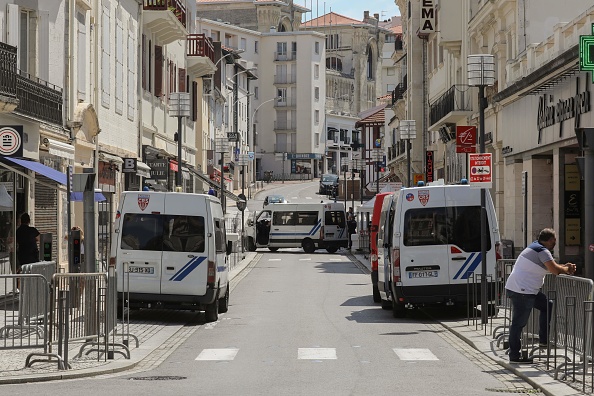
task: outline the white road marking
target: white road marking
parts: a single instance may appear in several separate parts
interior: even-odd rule
[[[268,259],[268,261],[281,261],[281,259],[279,258],[270,258],[272,259]]]
[[[204,349],[198,356],[195,360],[210,361],[229,360],[233,360],[238,353],[239,349],[235,348],[228,348],[224,349]]]
[[[309,261],[312,259],[310,258],[303,258],[299,259],[299,261]]]
[[[428,349],[420,349],[410,348],[404,349],[394,348],[393,350],[400,359],[401,360],[440,360]]]
[[[345,260],[338,258],[330,258],[329,261],[345,261]]]
[[[305,197],[305,199],[312,199],[312,197]]]
[[[335,348],[298,348],[298,359],[309,360],[327,359],[331,360],[333,359],[337,359],[336,350]]]
[[[298,199],[298,197],[293,197],[290,199]]]

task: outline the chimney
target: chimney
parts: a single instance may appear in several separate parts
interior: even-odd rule
[[[366,21],[369,17],[369,11],[364,11],[364,21]]]
[[[379,13],[375,13],[374,16],[375,19],[378,20],[379,20],[380,13],[379,15]]]

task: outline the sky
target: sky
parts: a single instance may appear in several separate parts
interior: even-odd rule
[[[326,14],[330,12],[330,7],[333,12],[359,20],[363,20],[364,11],[368,10],[372,17],[375,13],[380,14],[380,20],[385,20],[396,15],[400,15],[399,9],[396,5],[394,0],[307,0],[295,0],[294,3],[304,6],[312,10],[312,13],[308,13],[305,19],[308,20],[315,18],[324,14],[324,6]]]

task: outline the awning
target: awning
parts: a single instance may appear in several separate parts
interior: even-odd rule
[[[146,178],[150,178],[151,177],[150,172],[151,168],[146,164],[144,162],[138,161],[137,161],[137,170],[136,174],[139,176]]]
[[[52,139],[47,138],[47,146],[49,150],[49,154],[50,154],[68,159],[74,160],[75,149],[72,145]]]
[[[101,190],[96,189],[94,193],[94,201],[97,202],[101,202],[106,201],[106,197],[103,195]],[[83,201],[83,192],[72,192],[70,196],[72,202],[73,201],[79,202]]]
[[[67,184],[67,176],[63,173],[40,163],[39,162],[31,161],[9,157],[3,157],[4,159],[33,171],[57,182],[58,183],[65,185]]]
[[[123,161],[121,157],[110,154],[104,152],[100,152],[99,155],[99,159],[110,162],[113,162],[118,164],[122,164],[124,162]]]

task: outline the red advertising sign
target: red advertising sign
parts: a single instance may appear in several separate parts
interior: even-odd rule
[[[426,172],[426,182],[429,183],[434,181],[434,152],[432,151],[427,151],[426,154],[426,168],[425,166]]]
[[[469,156],[469,180],[470,184],[476,183],[481,184],[481,187],[486,184],[492,184],[492,153],[485,153],[479,154],[475,153],[471,153]]]
[[[475,126],[456,126],[456,153],[476,153],[477,130]]]

